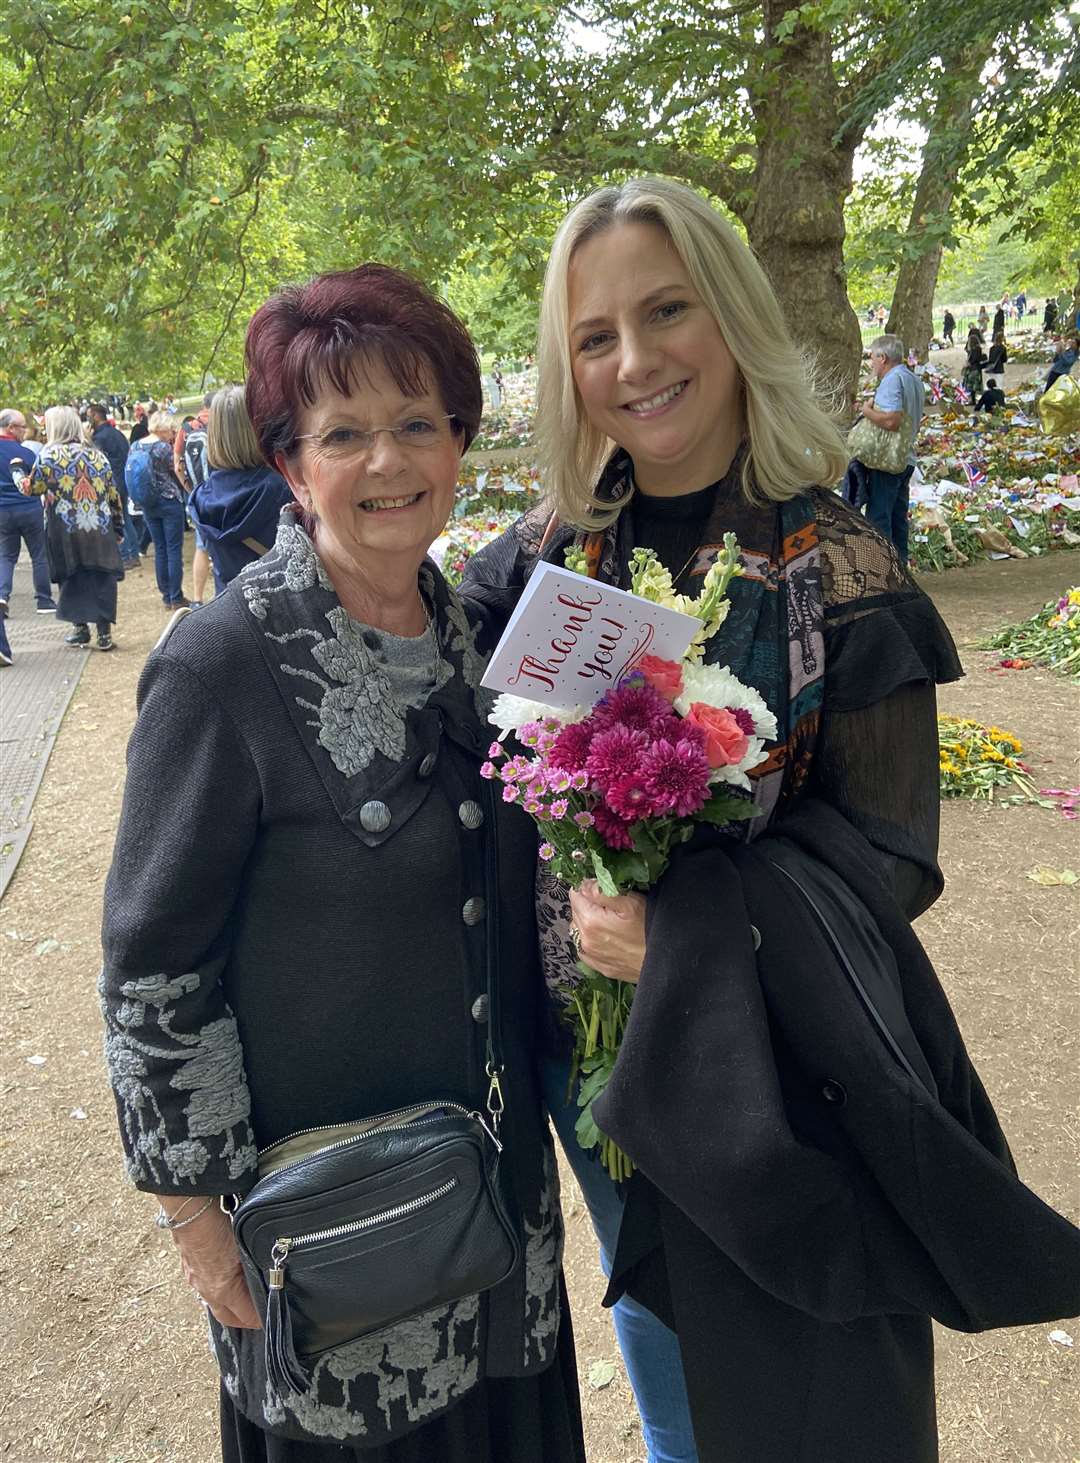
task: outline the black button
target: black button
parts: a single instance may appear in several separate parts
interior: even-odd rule
[[[753,948],[756,952],[761,946],[761,934],[757,927],[752,924],[749,926],[752,940]]]
[[[371,833],[382,833],[388,829],[392,820],[392,813],[385,803],[379,800],[371,800],[362,806],[360,812],[360,823],[364,830]]]
[[[471,1009],[472,1018],[479,1024],[485,1024],[488,1019],[488,995],[485,993],[477,997],[473,1003]]]
[[[418,776],[425,779],[431,776],[435,769],[437,758],[435,753],[429,753],[424,756],[419,765],[417,771]]]
[[[833,1079],[827,1079],[822,1086],[821,1093],[823,1100],[832,1105],[843,1106],[847,1100],[846,1090],[841,1083]]]
[[[476,830],[483,824],[484,818],[483,810],[475,800],[467,800],[461,803],[458,812],[459,819],[465,828],[471,830]]]

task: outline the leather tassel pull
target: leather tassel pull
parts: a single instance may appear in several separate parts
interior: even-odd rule
[[[290,1310],[285,1285],[285,1262],[288,1246],[275,1245],[269,1275],[269,1293],[265,1324],[265,1364],[268,1378],[279,1395],[286,1392],[305,1393],[311,1383],[295,1353]]]

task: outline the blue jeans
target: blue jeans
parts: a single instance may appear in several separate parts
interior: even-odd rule
[[[611,1311],[617,1339],[638,1406],[649,1463],[697,1463],[697,1455],[679,1346],[677,1336],[651,1312],[628,1296],[623,1296]],[[570,1061],[555,1057],[543,1062],[541,1074],[544,1096],[559,1139],[584,1196],[600,1247],[601,1265],[609,1275],[622,1217],[623,1201],[605,1170],[579,1146],[574,1130],[579,1112],[575,1096],[567,1103]]]
[[[153,511],[144,510],[144,520],[153,541],[157,587],[166,605],[175,605],[182,597],[184,526],[185,516],[183,505],[177,500],[163,499]]]
[[[878,531],[895,545],[902,562],[906,565],[908,558],[908,523],[910,482],[914,469],[909,465],[902,474],[892,474],[873,469],[866,469],[867,493],[866,517]]]
[[[34,594],[39,608],[53,607],[52,585],[47,559],[42,500],[35,496],[22,504],[0,506],[0,600],[9,601],[12,589],[14,569],[19,557],[21,545],[24,541],[31,560]]]
[[[130,513],[127,496],[124,492],[121,496],[123,511],[123,522],[124,526],[123,539],[120,545],[120,553],[124,565],[138,563],[140,555],[140,536],[139,531]]]

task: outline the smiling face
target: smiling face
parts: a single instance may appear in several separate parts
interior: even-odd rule
[[[575,251],[568,270],[569,343],[574,380],[590,423],[631,454],[638,488],[647,493],[669,496],[696,491],[724,476],[744,433],[739,371],[715,320],[690,281],[688,272],[664,229],[654,223],[624,222],[586,240]]]
[[[373,360],[353,374],[351,392],[344,396],[328,386],[298,417],[300,447],[291,457],[278,456],[277,464],[302,506],[317,519],[315,542],[328,567],[379,578],[380,567],[412,574],[449,519],[464,441],[446,418],[446,408],[429,376],[422,396],[405,395],[382,364]],[[384,427],[403,428],[399,434],[377,431],[373,444],[364,447],[363,434]]]

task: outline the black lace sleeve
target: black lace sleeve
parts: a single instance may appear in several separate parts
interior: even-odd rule
[[[952,639],[931,600],[920,590],[891,547],[858,513],[829,492],[816,495],[816,514],[822,557],[825,628],[826,683],[821,728],[809,785],[839,810],[881,854],[900,904],[912,919],[933,903],[944,884],[938,863],[939,787],[935,685],[958,679],[963,673]]]
[[[538,559],[551,512],[547,505],[540,503],[523,515],[497,538],[486,545],[468,560],[457,591],[481,622],[481,648],[490,652],[501,634]],[[544,559],[556,559],[573,536],[574,530],[560,526],[544,549]]]

